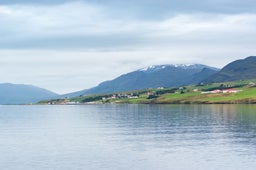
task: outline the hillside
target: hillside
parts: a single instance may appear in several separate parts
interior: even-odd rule
[[[241,80],[252,79],[256,78],[256,56],[252,56],[244,59],[234,61],[225,66],[225,67],[215,74],[209,77],[202,82],[209,83],[217,82],[232,81]]]
[[[55,97],[59,95],[48,90],[40,88],[35,86],[29,85],[18,84],[2,83],[4,84],[0,84],[0,104],[22,104],[35,103],[41,100],[54,98]]]
[[[218,70],[217,68],[213,68],[205,65],[197,64],[191,65],[157,65],[151,66],[131,72],[120,76],[115,79],[108,81],[106,81],[93,88],[83,91],[80,93],[74,93],[77,94],[83,95],[98,94],[105,94],[109,93],[126,91],[135,90],[139,90],[149,88],[166,87],[181,86],[198,83],[217,72]]]
[[[62,99],[47,101],[43,101],[39,104],[49,104],[47,103],[56,104],[69,104],[102,103],[120,103],[143,104],[239,104],[256,103],[256,79],[252,80],[238,81],[232,82],[228,82],[216,83],[205,85],[198,85],[186,86],[178,88],[162,88],[143,90],[131,91],[127,92],[107,94],[101,95],[93,95],[77,97],[69,99]]]

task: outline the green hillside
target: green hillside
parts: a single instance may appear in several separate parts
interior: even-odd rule
[[[249,80],[229,82],[208,84],[207,85],[201,84],[190,86],[170,88],[165,88],[149,89],[137,91],[133,91],[118,93],[100,95],[96,95],[84,96],[73,98],[67,98],[55,100],[47,101],[43,101],[38,104],[79,104],[102,103],[129,103],[134,104],[138,103],[143,104],[222,104],[229,104],[252,103],[256,103],[256,81],[254,78],[253,80]]]

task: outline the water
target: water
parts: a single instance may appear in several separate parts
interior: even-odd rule
[[[46,169],[61,170],[155,170],[219,169],[232,170],[239,169],[254,170],[256,166],[256,105],[85,105],[81,106],[0,106],[0,170],[42,170]]]

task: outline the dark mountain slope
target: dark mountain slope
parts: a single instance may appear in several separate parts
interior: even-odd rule
[[[202,82],[210,83],[215,82],[217,82],[234,81],[239,80],[253,79],[256,78],[256,56],[252,56],[244,59],[234,61],[225,66],[225,67],[215,74],[211,76]]]

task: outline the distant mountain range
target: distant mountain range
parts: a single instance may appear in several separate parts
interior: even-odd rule
[[[48,90],[37,87],[30,85],[17,84],[3,83],[4,84],[0,84],[0,104],[26,104],[35,103],[41,100],[50,99],[58,96],[59,95]]]

